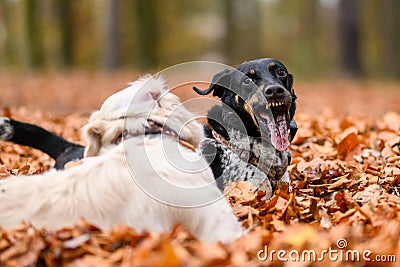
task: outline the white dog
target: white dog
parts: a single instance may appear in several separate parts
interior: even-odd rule
[[[13,177],[0,180],[0,226],[8,228],[16,226],[24,220],[37,227],[51,229],[74,225],[82,217],[104,230],[108,230],[113,224],[124,223],[140,231],[169,231],[176,224],[182,224],[201,240],[209,242],[219,241],[228,242],[242,235],[242,229],[230,206],[216,185],[211,171],[198,152],[194,151],[202,138],[202,126],[194,120],[194,116],[182,106],[177,96],[167,92],[163,78],[147,76],[132,83],[130,87],[109,97],[98,111],[94,112],[83,129],[83,136],[87,144],[82,164],[63,171],[53,171],[40,175]]]

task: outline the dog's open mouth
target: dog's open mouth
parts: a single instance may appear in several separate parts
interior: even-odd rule
[[[257,110],[260,117],[263,120],[269,131],[272,145],[279,151],[286,151],[289,147],[290,143],[288,127],[290,122],[289,117],[289,113],[290,103],[286,102],[269,102],[264,106],[260,106]]]

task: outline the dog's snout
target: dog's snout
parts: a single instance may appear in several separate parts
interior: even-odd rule
[[[281,86],[268,86],[264,91],[265,96],[268,98],[277,98],[281,97],[285,95],[285,88],[284,88]]]

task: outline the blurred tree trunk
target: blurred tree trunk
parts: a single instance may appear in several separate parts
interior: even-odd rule
[[[25,21],[26,25],[25,28],[25,32],[27,40],[28,58],[28,63],[30,68],[35,68],[42,67],[44,62],[43,59],[43,51],[42,36],[40,24],[40,16],[38,16],[38,2],[34,0],[25,0],[25,14],[26,16]]]
[[[315,56],[317,47],[318,39],[321,38],[319,32],[319,28],[318,28],[320,24],[319,19],[317,15],[318,9],[318,0],[309,0],[305,2],[302,2],[302,7],[300,11],[302,18],[303,23],[304,21],[305,27],[305,31],[303,36],[307,47],[307,54],[309,55],[314,54]]]
[[[30,69],[30,64],[29,45],[27,40],[26,29],[27,24],[26,21],[26,3],[21,1],[6,1],[9,13],[9,19],[8,38],[10,38],[11,49],[12,56],[17,66],[23,69]]]
[[[225,38],[225,52],[228,64],[238,64],[245,60],[251,60],[261,56],[261,41],[260,34],[261,36],[259,21],[259,1],[237,0],[224,0],[225,20],[226,29]]]
[[[225,55],[227,59],[227,64],[232,64],[235,60],[235,54],[236,50],[235,45],[236,35],[234,18],[233,14],[234,10],[233,3],[234,0],[224,0],[224,5],[225,15],[224,13],[225,21],[225,25],[226,30],[225,35]]]
[[[10,19],[11,21],[10,11],[8,7],[8,1],[6,0],[0,0],[0,15],[3,19],[4,26],[5,36],[4,42],[2,47],[1,56],[3,58],[2,62],[0,62],[1,65],[5,67],[14,63],[13,42],[13,38],[11,30],[11,24]]]
[[[160,36],[159,29],[159,24],[157,8],[157,0],[137,0],[137,6],[136,8],[138,20],[138,30],[139,44],[138,42],[139,54],[140,67],[144,70],[151,68],[153,68],[159,64],[158,49]]]
[[[318,4],[318,0],[309,0],[305,2],[301,2],[301,5],[299,9],[300,17],[305,27],[303,35],[304,36],[306,40],[305,41],[307,42],[314,43],[315,41],[318,37],[318,19],[317,14]]]
[[[71,67],[74,61],[73,54],[73,50],[74,38],[72,30],[73,30],[73,20],[72,7],[71,5],[72,1],[68,0],[58,0],[56,2],[59,16],[60,26],[60,32],[61,54],[60,52],[61,58],[61,64],[66,67]]]
[[[339,52],[339,59],[341,70],[344,73],[354,77],[360,77],[363,75],[363,71],[360,52],[361,48],[360,47],[360,17],[359,10],[361,6],[358,0],[339,0],[338,28]]]
[[[400,5],[398,0],[382,0],[378,1],[379,5],[378,13],[379,11],[381,20],[379,27],[380,36],[382,43],[382,50],[381,54],[382,60],[382,64],[385,68],[382,73],[383,76],[387,78],[396,78],[400,73],[400,64],[399,62],[400,58],[395,58],[399,53],[400,42],[398,38],[398,34],[400,30],[399,21],[398,19],[400,15]]]
[[[110,70],[115,70],[119,65],[119,49],[120,45],[119,24],[118,17],[119,19],[119,0],[105,0],[105,9],[106,13],[104,18],[105,20],[105,37],[103,41],[104,47],[104,55],[102,60],[103,62],[102,64],[105,69]]]

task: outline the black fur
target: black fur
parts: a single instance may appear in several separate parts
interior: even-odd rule
[[[206,140],[202,143],[202,153],[209,162],[219,187],[223,189],[229,180],[235,181],[240,180],[250,180],[257,186],[272,193],[276,186],[278,180],[288,181],[288,177],[285,173],[290,160],[290,151],[276,151],[271,144],[268,131],[260,117],[261,112],[268,112],[265,106],[272,102],[276,103],[285,102],[280,108],[270,108],[272,114],[286,114],[286,127],[290,131],[289,142],[293,139],[297,131],[297,125],[293,118],[296,110],[296,97],[293,87],[293,77],[282,63],[274,59],[266,58],[243,63],[233,70],[225,70],[215,75],[209,88],[205,90],[193,88],[200,95],[212,94],[221,99],[222,104],[212,107],[208,112],[208,123],[205,127]],[[228,141],[235,148],[232,149],[223,144],[213,135],[213,131]],[[241,151],[245,151],[247,158],[241,156]],[[251,112],[245,107],[247,103],[251,108]],[[259,161],[250,161],[254,157]]]
[[[59,136],[44,129],[38,126],[21,122],[8,118],[2,117],[0,124],[0,140],[9,141],[22,145],[29,146],[39,150],[47,154],[55,160],[55,169],[63,169],[65,164],[70,161],[83,158],[84,147],[80,145],[72,143]]]

